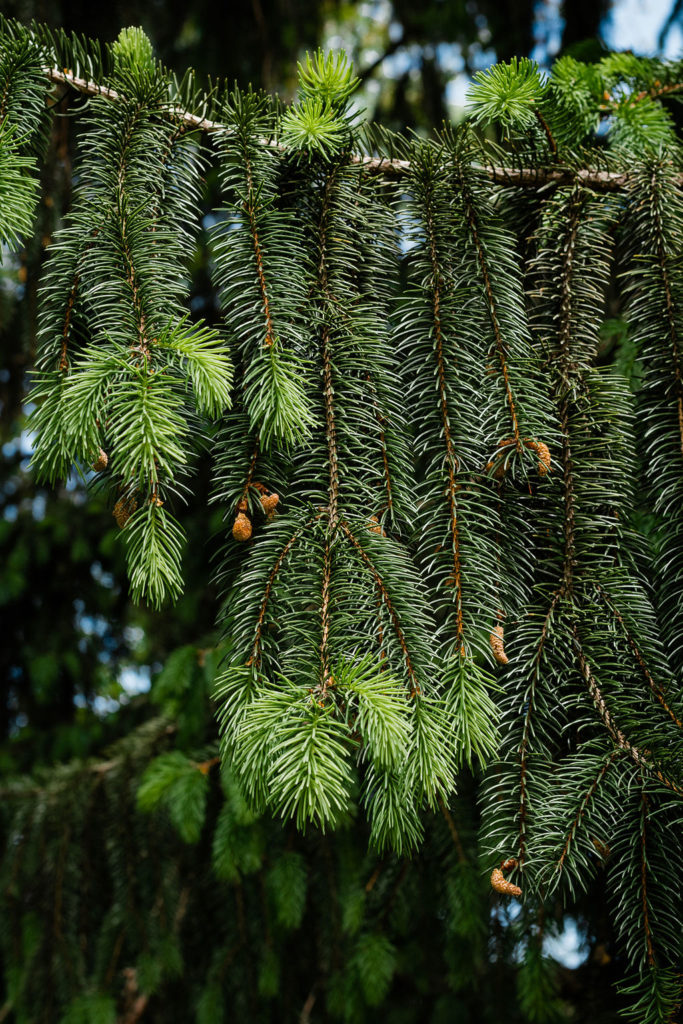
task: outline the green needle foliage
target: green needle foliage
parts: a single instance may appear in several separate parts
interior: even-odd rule
[[[590,66],[562,57],[548,77],[524,59],[476,75],[467,123],[427,141],[362,130],[353,97],[357,83],[346,57],[317,53],[299,67],[300,95],[290,107],[238,87],[208,93],[166,74],[140,30],[128,29],[106,49],[1,22],[0,79],[8,98],[0,122],[1,234],[11,245],[28,229],[36,191],[30,172],[42,126],[46,68],[85,69],[90,85],[59,75],[93,97],[82,123],[74,207],[52,242],[45,271],[32,423],[35,471],[52,484],[77,468],[108,489],[125,539],[132,593],[158,606],[182,589],[183,530],[176,518],[196,449],[213,429],[214,501],[222,508],[225,536],[218,569],[225,654],[215,685],[226,792],[224,807],[210,808],[207,760],[168,750],[148,764],[136,801],[144,813],[166,813],[186,844],[200,844],[205,815],[216,817],[211,846],[215,875],[231,885],[263,868],[266,811],[294,822],[312,844],[367,817],[369,843],[388,859],[431,842],[430,812],[440,810],[456,853],[441,894],[458,943],[475,934],[481,869],[468,863],[452,815],[456,785],[479,788],[482,864],[498,893],[523,900],[509,933],[519,961],[517,999],[526,1020],[560,1020],[564,1011],[542,936],[554,907],[604,889],[626,966],[619,980],[628,1015],[645,1024],[673,1021],[680,1000],[683,755],[682,722],[683,396],[681,151],[670,106],[683,92],[682,66],[615,53]],[[334,966],[326,983],[331,1017],[356,1021],[381,1004],[405,965],[381,921],[363,919],[364,890],[340,853],[340,929],[354,940],[345,971]],[[216,160],[224,195],[212,235],[212,266],[228,339],[189,315],[186,270],[201,215],[201,173]],[[276,929],[297,928],[306,915],[307,869],[297,849],[287,848],[268,869],[260,899],[273,899]],[[152,935],[136,969],[153,993],[181,969],[178,942]],[[197,995],[199,1020],[216,1019],[232,943],[228,934]],[[95,1000],[111,989],[117,922],[111,921],[99,968],[82,963]],[[626,321],[617,366],[641,368],[625,380],[604,352],[608,308],[618,304]],[[280,964],[268,937],[258,969],[258,999],[278,992]],[[168,662],[171,692],[195,674],[187,648]],[[449,959],[449,986],[465,986],[472,958]],[[215,136],[213,155],[201,145],[201,130]],[[69,1020],[92,1012],[76,999]]]
[[[53,482],[68,475],[73,464],[104,473],[119,525],[126,530],[127,550],[133,593],[157,605],[182,590],[181,568],[182,529],[165,505],[182,497],[183,479],[201,431],[196,415],[217,416],[230,404],[231,361],[216,331],[190,322],[182,306],[186,253],[196,231],[202,158],[197,141],[168,115],[168,82],[140,32],[125,30],[112,48],[113,69],[107,83],[122,93],[117,104],[97,97],[93,100],[83,144],[79,181],[69,224],[58,232],[47,268],[39,360],[33,396],[39,404],[31,425],[37,434],[33,462],[39,477]]]
[[[3,33],[0,39],[0,245],[13,249],[19,246],[21,237],[31,232],[38,195],[38,183],[35,173],[37,156],[41,153],[47,119],[45,107],[47,84],[43,73],[45,54],[40,44],[27,33]]]

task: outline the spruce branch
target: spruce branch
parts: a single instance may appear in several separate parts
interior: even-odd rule
[[[523,167],[484,165],[481,169],[493,182],[510,186],[541,190],[547,185],[567,186],[575,183],[598,192],[620,192],[627,188],[631,179],[628,171],[616,171],[594,168]],[[45,67],[42,73],[52,82],[69,86],[79,93],[91,97],[100,97],[115,103],[121,102],[123,97],[116,89],[75,75],[68,70]],[[352,163],[360,164],[367,173],[385,176],[390,179],[403,177],[410,172],[410,160],[357,153],[352,153],[349,158]],[[206,118],[169,103],[166,109],[167,116],[181,125],[185,130],[212,133],[229,134],[229,128],[223,121]],[[277,141],[265,136],[258,141],[276,150],[283,148]],[[667,92],[659,92],[654,98],[683,89],[680,84],[666,87]],[[683,184],[683,173],[677,176],[678,184]]]
[[[644,752],[632,744],[622,730],[618,727],[601,691],[582,647],[577,628],[573,627],[573,633],[574,647],[579,668],[599,716],[611,738],[618,748],[626,752],[639,767],[652,774],[665,786],[679,796],[683,796],[683,788],[669,778],[655,765],[651,762]]]
[[[581,797],[574,817],[569,827],[559,856],[553,870],[555,875],[561,875],[577,834],[589,809],[590,805],[606,774],[618,756],[620,748],[615,747],[601,764],[589,787]]]
[[[676,724],[679,729],[683,729],[683,723],[667,701],[665,692],[661,684],[653,678],[643,654],[639,648],[619,610],[609,595],[599,583],[597,589],[605,603],[616,619],[622,629],[636,661],[648,686],[652,692],[655,698],[672,721]]]

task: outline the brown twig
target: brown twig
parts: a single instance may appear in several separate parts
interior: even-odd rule
[[[510,186],[528,188],[541,188],[547,185],[561,186],[579,184],[600,192],[619,192],[628,186],[629,173],[588,168],[579,169],[554,167],[538,168],[509,168],[502,166],[488,166],[480,169],[495,183]],[[123,100],[122,95],[113,89],[79,77],[66,70],[46,68],[44,74],[53,82],[67,85],[84,95],[101,98],[114,102]],[[349,161],[362,165],[366,172],[392,178],[400,178],[410,172],[410,161],[360,154],[352,154]],[[219,132],[231,134],[225,124],[196,115],[170,104],[165,110],[169,117],[182,123],[186,130],[197,130],[209,133]],[[260,142],[275,149],[281,148],[275,141],[263,138]],[[683,186],[683,174],[677,176],[678,184]]]
[[[262,248],[257,227],[254,194],[253,178],[250,160],[245,150],[243,156],[245,164],[247,180],[248,197],[243,206],[247,214],[256,263],[257,274],[263,307],[265,323],[265,331],[264,346],[271,347],[275,340],[275,332],[270,307],[270,303],[263,262]]]
[[[664,236],[659,207],[657,200],[658,192],[658,183],[654,171],[651,182],[653,193],[653,200],[651,204],[656,237],[657,257],[665,295],[666,317],[674,364],[674,385],[676,401],[680,448],[683,455],[683,376],[681,362],[681,353],[676,321],[676,312],[667,262],[668,258],[664,242]]]
[[[379,878],[384,865],[384,861],[380,861],[372,873],[365,886],[365,892],[367,893],[371,892]]]
[[[646,841],[647,819],[649,810],[647,793],[644,788],[641,792],[641,827],[640,834],[641,866],[641,901],[643,916],[643,925],[645,935],[648,965],[653,969],[656,965],[656,959],[654,949],[652,928],[650,920],[647,887],[647,860]]]
[[[541,111],[537,108],[535,111],[535,115],[546,136],[554,159],[556,159],[558,154],[557,144],[551,131],[550,127],[547,122]]]
[[[282,565],[292,547],[302,532],[313,520],[309,520],[306,524],[294,533],[285,544],[277,558],[269,575],[259,611],[254,638],[252,645],[252,652],[247,664],[254,664],[258,669],[261,659],[260,642],[264,624],[266,612],[273,584]]]
[[[522,444],[517,414],[510,382],[506,354],[506,348],[502,333],[498,316],[497,304],[491,282],[488,264],[479,233],[476,214],[468,189],[461,183],[467,219],[485,289],[498,357],[503,378],[507,404],[509,408],[515,447],[518,452],[522,452]]]
[[[572,364],[572,314],[573,300],[572,291],[575,249],[583,200],[580,190],[576,189],[570,203],[569,231],[564,248],[564,258],[560,286],[559,370],[560,386],[555,388],[559,402],[560,421],[562,432],[562,446],[563,480],[565,496],[564,532],[565,542],[561,585],[560,589],[563,596],[570,596],[572,591],[575,556],[575,517],[573,461],[569,430],[571,385],[570,376]]]
[[[518,858],[520,865],[524,865],[526,850],[527,790],[528,749],[531,732],[531,725],[532,717],[535,707],[535,692],[540,674],[540,664],[547,636],[548,629],[556,606],[561,596],[559,590],[554,594],[544,619],[532,668],[532,680],[529,694],[527,698],[527,704],[519,750],[520,760],[520,796],[519,819],[519,854]]]
[[[244,486],[237,504],[238,510],[246,500],[251,486],[259,454],[259,441],[257,437],[245,480]]]

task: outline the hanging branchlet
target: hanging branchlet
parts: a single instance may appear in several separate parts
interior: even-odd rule
[[[629,191],[629,203],[624,226],[626,254],[627,307],[626,315],[633,326],[634,344],[638,346],[644,377],[640,400],[642,412],[645,473],[657,519],[657,558],[654,575],[659,615],[671,654],[673,669],[680,671],[683,659],[678,641],[683,625],[683,596],[681,589],[683,558],[683,534],[678,513],[683,497],[683,279],[681,260],[681,239],[683,235],[683,205],[678,188],[672,186],[673,167],[664,156],[654,154],[639,166]]]
[[[30,235],[39,192],[39,184],[36,172],[37,157],[42,156],[48,133],[49,117],[46,107],[47,84],[43,71],[46,58],[46,48],[27,29],[13,23],[11,32],[0,30],[0,197],[0,244],[14,250],[19,247],[22,236]]]
[[[284,209],[281,201],[282,155],[264,144],[264,137],[270,137],[277,128],[276,111],[268,97],[235,89],[225,107],[225,130],[219,137],[223,189],[231,207],[214,232],[214,277],[220,289],[226,321],[243,368],[242,397],[252,430],[258,435],[262,449],[290,445],[307,437],[314,422],[309,365],[305,355],[305,340],[300,312],[310,280],[310,269],[303,258],[304,249],[302,233],[292,210]]]
[[[288,495],[297,495],[297,506],[260,526],[253,548],[228,600],[229,632],[235,639],[235,659],[221,683],[225,751],[252,799],[294,816],[301,828],[309,819],[326,828],[348,811],[353,776],[360,776],[363,796],[377,846],[413,847],[421,832],[416,810],[421,800],[433,800],[437,786],[453,788],[452,741],[446,741],[438,701],[426,698],[434,675],[428,611],[422,591],[408,582],[414,574],[405,551],[380,528],[375,535],[366,529],[386,489],[387,473],[405,458],[397,440],[398,396],[390,381],[391,360],[386,337],[386,311],[392,277],[379,262],[398,259],[388,208],[378,206],[380,184],[363,180],[360,168],[345,168],[333,162],[335,143],[314,161],[309,156],[294,172],[287,221],[303,228],[304,252],[313,281],[310,296],[297,314],[306,343],[302,355],[319,375],[318,409],[306,448],[292,448]],[[280,500],[279,492],[257,480],[253,469],[248,479],[268,520]],[[347,107],[347,97],[335,94],[324,101],[349,134],[354,119]],[[306,70],[307,90],[315,79],[324,93],[330,68],[314,63]],[[430,767],[417,791],[409,785],[419,765]],[[296,155],[300,150],[286,118],[283,137]],[[253,760],[252,744],[255,728],[262,737],[258,762]],[[398,481],[389,477],[393,505],[401,496]],[[325,120],[318,145],[327,145],[328,125]],[[372,403],[365,401],[369,380],[375,393]],[[297,107],[292,118],[312,113]],[[316,579],[317,599],[312,597],[311,580]]]
[[[40,364],[33,396],[39,405],[31,423],[37,434],[33,462],[39,474],[52,481],[67,474],[73,461],[86,466],[101,463],[100,451],[106,446],[111,487],[136,490],[141,500],[126,535],[129,571],[135,595],[157,604],[182,590],[180,563],[183,531],[162,506],[177,489],[190,461],[191,439],[187,421],[197,414],[216,416],[230,403],[231,363],[217,331],[190,322],[183,310],[185,246],[195,227],[201,162],[197,145],[164,116],[167,93],[166,78],[154,61],[148,41],[138,31],[124,31],[113,49],[113,81],[127,98],[116,105],[95,98],[86,125],[79,182],[70,225],[58,233],[48,275],[51,290],[42,318]],[[61,286],[61,298],[55,299],[55,287]]]

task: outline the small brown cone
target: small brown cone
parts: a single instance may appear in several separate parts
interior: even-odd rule
[[[523,440],[524,447],[537,453],[538,459],[538,471],[540,476],[546,476],[551,470],[551,456],[549,446],[543,442],[527,438]],[[515,443],[514,438],[504,438],[499,441],[497,451],[491,461],[486,464],[485,471],[490,473],[493,468],[493,475],[496,479],[500,479],[504,476],[507,465],[504,455],[504,450]]]
[[[495,868],[492,872],[490,881],[493,889],[501,894],[518,897],[522,895],[521,888],[508,881],[503,874],[503,869],[509,869],[517,866],[517,862],[515,858],[505,861],[501,868]]]
[[[499,623],[493,630],[490,635],[490,644],[495,660],[500,664],[508,664],[509,660],[504,649],[504,633],[503,626]]]
[[[113,510],[113,515],[120,529],[124,528],[133,513],[137,508],[137,500],[133,497],[122,497],[115,504]]]
[[[264,511],[269,519],[274,515],[275,509],[279,502],[279,496],[276,492],[268,495],[262,494],[260,499]]]
[[[536,449],[539,461],[538,464],[538,471],[540,476],[545,476],[551,469],[551,457],[549,447],[543,442],[537,442],[537,446]]]
[[[97,457],[92,465],[92,469],[97,472],[101,472],[107,468],[109,460],[108,454],[100,447]]]
[[[244,513],[240,512],[235,519],[232,530],[232,534],[235,540],[240,541],[246,541],[251,537],[252,531],[252,525],[250,520]]]
[[[381,536],[386,536],[386,535],[376,515],[372,515],[368,523],[368,529],[372,532]]]

